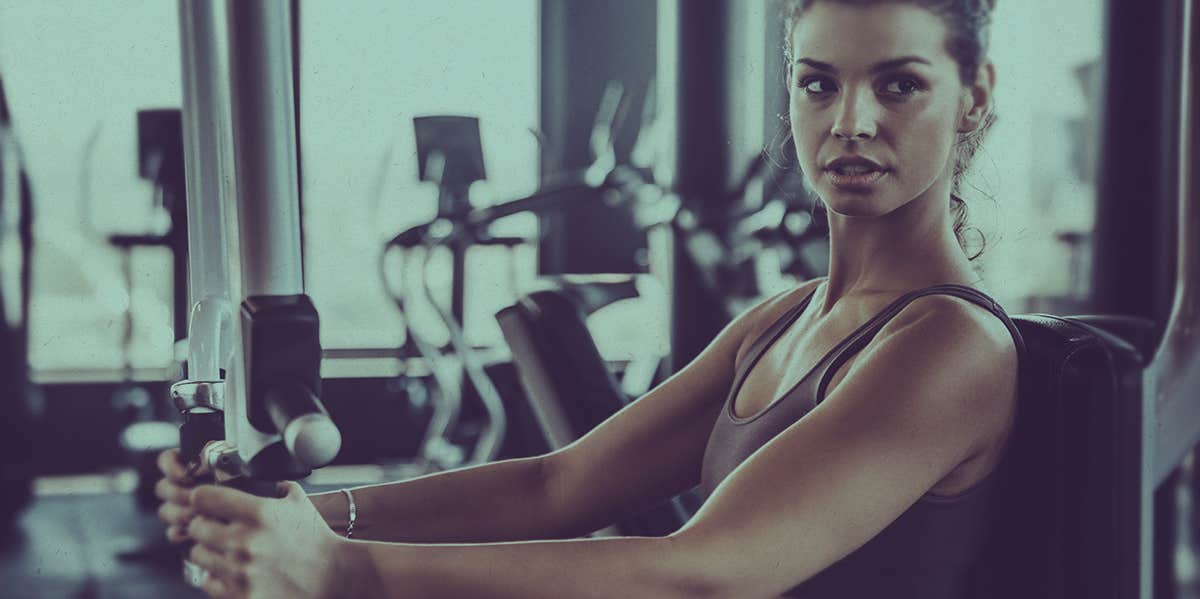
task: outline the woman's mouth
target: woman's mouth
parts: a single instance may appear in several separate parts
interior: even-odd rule
[[[869,192],[880,179],[887,174],[886,170],[873,169],[855,166],[847,168],[832,168],[825,171],[833,185],[840,190],[851,192]]]

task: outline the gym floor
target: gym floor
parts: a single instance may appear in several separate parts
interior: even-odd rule
[[[38,495],[17,522],[17,530],[0,549],[0,595],[12,599],[131,599],[204,597],[203,593],[186,585],[180,575],[181,551],[166,544],[161,524],[154,514],[139,513],[130,494],[116,492],[99,494]]]

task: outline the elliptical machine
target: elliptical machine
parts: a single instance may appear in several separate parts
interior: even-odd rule
[[[429,116],[414,118],[420,179],[434,183],[438,190],[438,211],[435,220],[422,227],[414,227],[394,237],[381,254],[380,272],[385,288],[389,287],[385,259],[389,249],[401,248],[400,276],[401,290],[388,290],[405,319],[406,336],[400,352],[407,358],[414,353],[426,362],[433,380],[433,413],[419,450],[425,468],[430,471],[451,469],[466,464],[477,464],[495,460],[505,436],[506,418],[503,402],[484,365],[466,339],[461,326],[464,317],[466,252],[474,245],[499,245],[510,247],[524,243],[524,239],[450,235],[447,227],[470,211],[468,194],[471,184],[486,178],[477,118],[461,116]],[[469,383],[481,400],[487,415],[486,425],[470,453],[451,439],[462,410],[465,386]],[[449,311],[434,297],[427,280],[428,266],[435,247],[448,247],[452,258],[451,297]],[[413,325],[414,301],[422,301],[431,307],[449,334],[448,345],[439,346],[426,339]],[[417,283],[420,299],[404,284],[405,258],[419,251]]]
[[[537,242],[533,238],[493,236],[488,229],[497,220],[520,213],[542,214],[568,208],[588,196],[619,205],[650,203],[655,199],[636,192],[644,187],[644,173],[632,167],[616,165],[612,133],[620,117],[623,91],[619,84],[610,83],[602,99],[591,134],[593,163],[586,168],[545,178],[540,189],[533,194],[472,210],[465,194],[470,184],[485,177],[477,118],[456,116],[421,117],[414,119],[421,179],[437,184],[439,192],[439,214],[434,220],[405,230],[388,241],[383,257],[393,248],[418,257],[420,275],[415,283],[405,284],[401,276],[401,289],[391,289],[382,257],[379,274],[407,322],[405,348],[412,348],[429,364],[436,385],[433,415],[421,448],[422,457],[434,468],[445,469],[495,460],[505,436],[508,421],[503,402],[480,351],[469,344],[462,331],[466,252],[469,247],[493,245],[511,248]],[[468,382],[483,404],[486,415],[484,427],[469,454],[458,446],[455,437],[463,408],[464,380]],[[450,310],[434,298],[426,276],[430,257],[437,248],[449,249],[453,256]],[[450,335],[444,348],[424,339],[411,323],[416,300],[430,304]],[[633,294],[631,283],[623,293],[600,302],[604,304]],[[583,295],[594,298],[604,293],[594,290]]]

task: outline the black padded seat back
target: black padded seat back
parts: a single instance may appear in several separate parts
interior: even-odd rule
[[[1016,422],[995,495],[996,516],[984,554],[972,576],[973,597],[999,598],[1116,599],[1124,575],[1121,544],[1130,542],[1128,524],[1131,506],[1126,495],[1130,464],[1131,439],[1125,416],[1140,410],[1140,383],[1154,324],[1141,319],[1107,316],[1062,317],[1035,314],[1013,316],[1026,345],[1021,364],[1021,390]]]
[[[632,400],[620,388],[602,358],[586,326],[586,299],[567,289],[538,291],[524,297],[516,304],[499,311],[496,316],[510,349],[526,396],[551,449],[555,450],[568,445],[600,424],[624,407]],[[698,505],[691,493],[647,507],[618,521],[609,532],[629,536],[663,536],[671,533],[688,520]]]
[[[630,401],[603,360],[586,326],[585,314],[578,300],[566,292],[555,290],[545,290],[526,295],[516,304],[499,311],[496,316],[503,334],[512,351],[516,366],[532,408],[553,450],[562,447],[587,433],[623,407]]]
[[[584,315],[592,314],[605,307],[619,301],[638,297],[639,293],[636,279],[632,276],[621,280],[611,281],[599,281],[573,282],[570,276],[544,277],[552,286],[551,291],[568,295],[582,311]]]

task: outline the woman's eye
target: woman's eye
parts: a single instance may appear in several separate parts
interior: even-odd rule
[[[807,78],[800,80],[798,86],[811,96],[820,95],[830,92],[828,81],[823,78]]]
[[[910,96],[925,88],[919,80],[905,77],[889,81],[880,91],[884,94],[901,97]],[[821,96],[836,90],[828,79],[821,77],[808,77],[800,80],[797,85],[809,96]]]
[[[888,94],[899,96],[909,96],[924,88],[917,80],[909,78],[901,78],[890,81],[884,88],[883,91]]]

